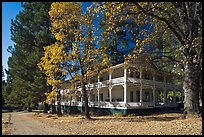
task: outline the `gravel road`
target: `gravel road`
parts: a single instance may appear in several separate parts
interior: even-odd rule
[[[34,115],[34,113],[15,112],[14,112],[12,113],[11,114],[11,133],[9,134],[14,135],[60,135],[64,133],[64,131],[62,131],[59,129],[54,128],[39,121],[29,116],[30,115]]]

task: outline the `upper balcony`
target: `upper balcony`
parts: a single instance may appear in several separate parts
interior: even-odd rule
[[[88,84],[90,86],[87,86],[91,89],[98,88],[105,88],[111,86],[109,85],[113,86],[116,85],[120,85],[124,84],[125,80],[125,77],[118,77],[120,78],[116,78],[109,80],[102,81],[100,82],[101,81],[97,82]],[[127,83],[138,84],[148,85],[153,86],[155,82],[155,86],[163,87],[165,86],[165,82],[163,81],[164,82],[160,81],[156,81],[155,79],[155,81],[147,79],[143,79],[137,78],[127,77],[126,80]],[[168,87],[171,87],[176,86],[174,84],[170,83],[166,83],[167,88]]]
[[[172,81],[173,81],[173,76],[168,74],[162,73],[164,72],[159,72],[151,68],[147,68],[139,66],[138,67],[132,66],[127,66],[123,63],[112,67],[108,70],[104,71],[100,76],[95,75],[97,76],[91,78],[89,84],[88,84],[90,88],[99,88],[108,87],[111,85],[120,85],[124,83],[124,82],[129,83],[137,84],[152,85],[163,87],[166,85],[166,86],[170,87],[175,86]]]

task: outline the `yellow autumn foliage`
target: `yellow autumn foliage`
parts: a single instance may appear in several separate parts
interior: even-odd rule
[[[58,87],[61,82],[60,80],[55,77],[56,73],[60,72],[61,69],[60,64],[61,63],[65,60],[63,60],[64,53],[63,49],[63,45],[57,42],[56,43],[51,45],[51,46],[44,47],[45,53],[44,51],[44,56],[42,57],[40,62],[38,63],[38,67],[45,72],[45,73],[47,77],[47,83],[53,87],[52,90],[52,92],[46,94],[47,98],[46,102],[47,101],[53,101],[55,99],[55,95],[57,87]]]

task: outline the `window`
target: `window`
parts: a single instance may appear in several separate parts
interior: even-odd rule
[[[133,102],[133,91],[131,91],[130,94],[130,102]]]
[[[77,99],[77,101],[81,101],[81,97],[78,96]]]
[[[91,97],[91,101],[95,101],[95,94],[92,94]]]
[[[99,93],[101,94],[99,95],[100,101],[103,101],[103,93]]]
[[[104,81],[103,80],[103,77],[100,77],[100,82]]]
[[[148,102],[150,101],[150,95],[148,91],[146,92],[145,93],[145,101]]]
[[[136,102],[140,102],[140,91],[136,91]]]

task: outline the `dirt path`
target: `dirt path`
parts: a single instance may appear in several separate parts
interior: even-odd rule
[[[34,115],[34,113],[28,113],[18,112],[15,112],[11,113],[11,129],[10,134],[13,135],[60,135],[64,133],[64,131],[62,131],[59,129],[54,128],[39,121],[30,117],[30,115]]]

